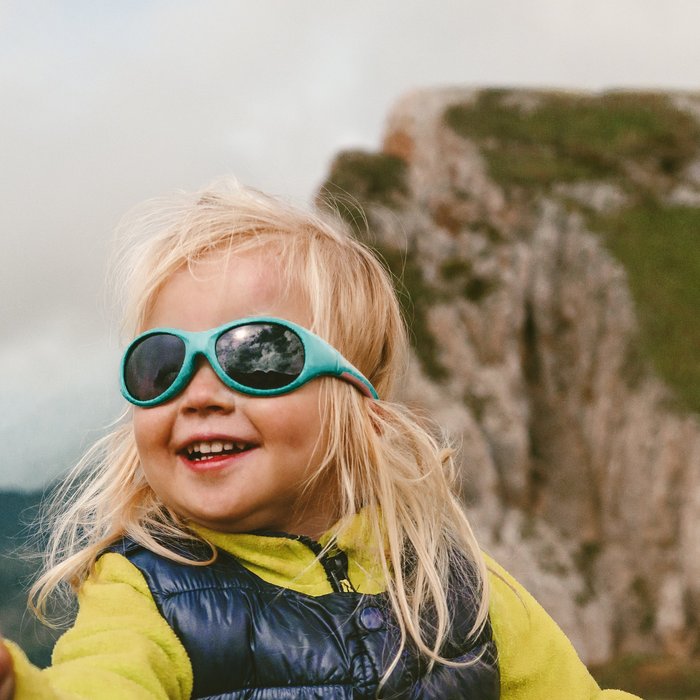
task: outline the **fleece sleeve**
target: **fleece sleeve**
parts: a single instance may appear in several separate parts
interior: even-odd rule
[[[554,621],[526,590],[501,567],[487,556],[487,563],[490,573],[491,598],[489,612],[498,653],[501,678],[501,700],[620,700],[633,700],[636,696],[617,690],[601,690],[582,662],[568,639]]]
[[[18,647],[10,642],[8,646],[13,658],[16,681],[15,700],[71,700],[100,698],[106,700],[189,700],[192,690],[192,670],[186,651],[173,631],[159,613],[141,573],[121,555],[110,553],[100,558],[94,572],[82,587],[78,597],[79,609],[74,626],[56,642],[50,668],[41,670],[31,665]]]

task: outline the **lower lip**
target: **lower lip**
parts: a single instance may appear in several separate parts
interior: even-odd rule
[[[209,457],[209,458],[197,461],[190,460],[186,457],[182,455],[180,457],[185,466],[190,470],[197,473],[210,473],[220,471],[228,467],[235,465],[252,453],[257,448],[253,448],[243,452]]]

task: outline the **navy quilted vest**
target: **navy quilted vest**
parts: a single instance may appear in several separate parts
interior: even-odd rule
[[[159,610],[181,640],[192,663],[194,679],[193,698],[212,700],[359,700],[379,697],[412,700],[499,700],[499,677],[495,647],[488,624],[478,641],[468,644],[451,641],[443,649],[443,655],[458,660],[477,659],[472,665],[458,668],[439,666],[428,673],[424,659],[407,649],[378,697],[378,684],[398,645],[398,634],[384,596],[342,592],[313,597],[270,584],[244,568],[235,558],[219,549],[217,562],[207,566],[189,566],[160,557],[126,539],[110,549],[123,554],[143,573]],[[472,624],[468,593],[456,595],[453,639],[464,639]]]

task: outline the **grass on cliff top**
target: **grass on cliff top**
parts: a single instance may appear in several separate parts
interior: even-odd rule
[[[691,410],[700,413],[700,209],[687,207],[666,207],[648,202],[622,210],[615,215],[597,218],[592,223],[595,229],[603,232],[607,246],[625,267],[636,306],[641,328],[640,341],[644,355],[650,358],[657,372],[672,388],[683,403]]]
[[[608,93],[600,95],[579,95],[563,93],[536,93],[534,105],[526,108],[512,102],[507,91],[485,90],[471,103],[453,105],[444,112],[445,123],[458,134],[478,141],[487,160],[490,173],[494,180],[505,186],[518,185],[528,188],[548,186],[554,183],[624,176],[628,161],[636,161],[662,175],[676,175],[697,151],[700,140],[700,130],[694,119],[678,109],[663,95],[624,93]]]
[[[331,171],[320,192],[320,198],[333,207],[353,228],[356,232],[361,233],[366,220],[363,209],[368,204],[379,204],[390,207],[394,206],[400,198],[408,194],[407,167],[406,162],[395,156],[358,150],[341,152],[331,165]]]

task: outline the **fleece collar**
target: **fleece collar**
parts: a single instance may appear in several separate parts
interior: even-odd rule
[[[215,546],[234,556],[247,569],[269,583],[312,596],[319,596],[334,592],[322,564],[311,546],[302,540],[283,533],[223,533],[199,526],[193,526],[195,531]],[[324,547],[333,540],[334,533],[338,533],[330,551],[343,550],[348,558],[348,577],[354,588],[360,593],[371,594],[381,593],[385,590],[377,546],[372,546],[371,526],[367,517],[361,512],[344,522],[338,523],[320,537],[317,543]]]

